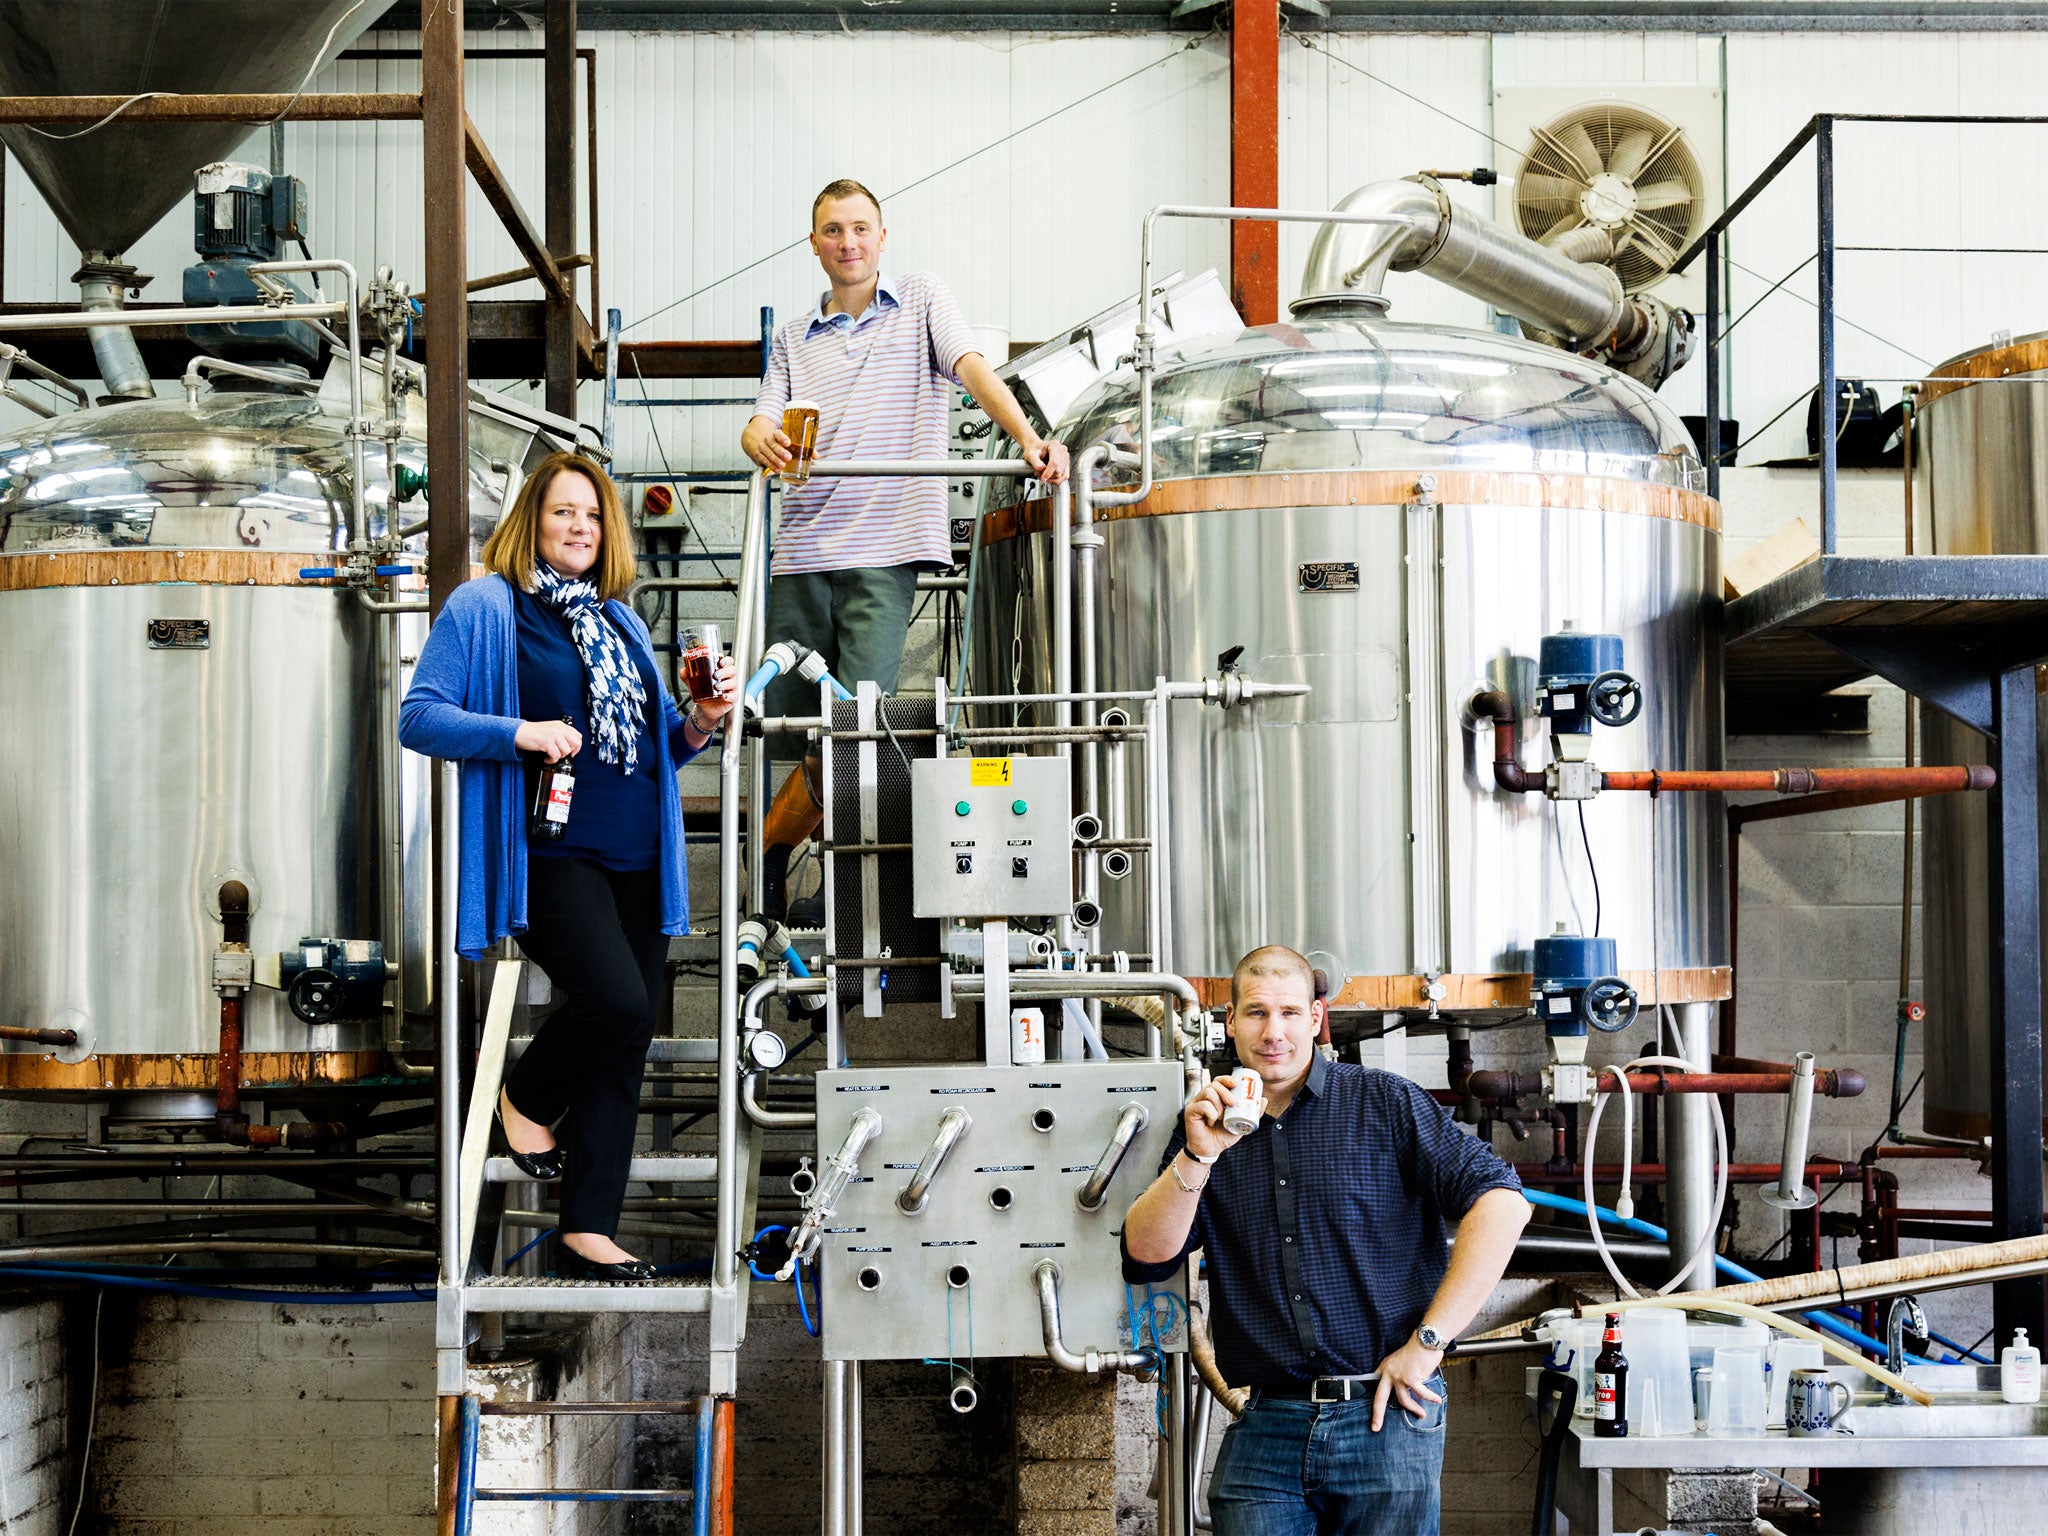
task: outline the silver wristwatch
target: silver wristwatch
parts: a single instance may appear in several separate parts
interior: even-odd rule
[[[1441,1334],[1426,1322],[1417,1327],[1415,1336],[1425,1349],[1444,1353],[1449,1341]]]

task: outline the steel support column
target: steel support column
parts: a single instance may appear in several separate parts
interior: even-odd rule
[[[2043,1105],[2036,670],[2031,661],[1998,674],[1994,691],[1995,732],[1989,748],[1999,784],[1991,791],[1989,855],[1991,967],[1990,1008],[1992,1057],[1998,1074],[1991,1099],[1993,1239],[2033,1236],[2043,1233],[2042,1109]],[[2039,1338],[2044,1325],[2044,1281],[2034,1277],[1998,1282],[1993,1288],[1994,1337],[2005,1340],[2018,1327]]]
[[[577,0],[546,0],[545,19],[544,95],[545,237],[549,253],[559,261],[576,253],[577,205],[576,82]],[[566,272],[567,298],[550,292],[546,310],[546,406],[551,412],[575,418],[578,363],[574,277]]]
[[[1232,129],[1231,204],[1237,207],[1277,208],[1279,201],[1278,122],[1279,0],[1235,0],[1232,10]],[[1230,224],[1231,258],[1230,289],[1237,308],[1248,325],[1273,324],[1279,319],[1279,255],[1278,224],[1239,222]]]
[[[450,0],[424,9],[422,39],[422,84],[425,286],[430,297],[424,317],[428,451],[428,569],[431,603],[434,614],[469,573],[466,248],[467,130],[463,91],[463,0]],[[445,1092],[453,1074],[442,1073],[436,1082]]]

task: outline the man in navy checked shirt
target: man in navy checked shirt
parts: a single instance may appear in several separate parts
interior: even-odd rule
[[[1325,1014],[1308,961],[1291,949],[1269,945],[1246,956],[1234,971],[1228,1029],[1239,1058],[1259,1076],[1260,1094],[1230,1075],[1213,1080],[1189,1101],[1160,1176],[1132,1205],[1124,1227],[1124,1276],[1133,1283],[1165,1279],[1198,1247],[1205,1252],[1218,1365],[1227,1380],[1252,1389],[1251,1404],[1225,1436],[1209,1493],[1216,1536],[1436,1536],[1446,1406],[1440,1366],[1447,1346],[1472,1320],[1502,1275],[1531,1212],[1514,1171],[1408,1079],[1325,1059],[1316,1048]],[[1221,1124],[1227,1105],[1264,1100],[1257,1130],[1239,1137]],[[1448,1221],[1458,1224],[1455,1249],[1448,1247]],[[1403,1412],[1387,1415],[1390,1394]]]

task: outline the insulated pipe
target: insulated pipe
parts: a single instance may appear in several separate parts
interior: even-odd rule
[[[109,326],[90,329],[89,343],[109,395],[123,399],[154,399],[154,388],[131,328]],[[122,311],[124,295],[123,271],[114,252],[86,252],[78,278],[82,312]]]
[[[1383,284],[1389,271],[1418,271],[1556,335],[1575,348],[1610,342],[1624,348],[1639,338],[1643,321],[1611,268],[1575,260],[1453,203],[1441,187],[1427,177],[1368,184],[1343,199],[1339,211],[1381,215],[1381,228],[1362,230],[1351,224],[1328,223],[1316,234],[1304,272],[1301,297],[1289,307],[1296,316],[1326,307],[1364,304],[1384,312]]]
[[[1077,1353],[1062,1340],[1058,1290],[1061,1268],[1054,1260],[1043,1260],[1035,1268],[1034,1282],[1039,1298],[1044,1349],[1048,1359],[1063,1370],[1093,1376],[1104,1370],[1147,1371],[1160,1363],[1149,1349],[1121,1352],[1090,1349]]]
[[[1082,1210],[1092,1212],[1102,1209],[1108,1188],[1135,1138],[1148,1122],[1148,1112],[1142,1104],[1133,1102],[1126,1105],[1119,1114],[1110,1141],[1077,1195],[1077,1202]]]
[[[941,1116],[935,1137],[907,1183],[897,1197],[896,1205],[904,1215],[918,1215],[925,1208],[931,1186],[948,1156],[971,1126],[971,1118],[966,1110],[956,1106],[946,1110]]]
[[[1767,1202],[1782,1209],[1803,1210],[1815,1204],[1818,1199],[1800,1175],[1806,1162],[1815,1084],[1815,1058],[1812,1052],[1801,1052],[1795,1055],[1787,1105],[1779,1183],[1760,1192]]]

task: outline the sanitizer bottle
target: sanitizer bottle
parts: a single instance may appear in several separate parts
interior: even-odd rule
[[[2001,1395],[2005,1402],[2015,1404],[2035,1404],[2042,1400],[2041,1358],[2038,1350],[2029,1344],[2026,1329],[2016,1330],[2014,1343],[2001,1352]]]

